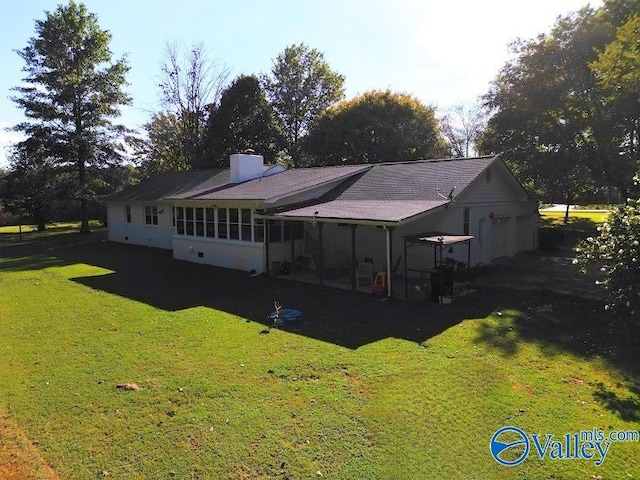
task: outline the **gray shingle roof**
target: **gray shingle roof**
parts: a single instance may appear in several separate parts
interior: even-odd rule
[[[349,166],[336,166],[292,169],[270,176],[248,181],[222,189],[194,196],[192,200],[261,200],[268,203],[284,197],[316,187],[331,182],[346,179],[360,172],[365,171],[372,167],[369,165],[353,165]]]
[[[106,197],[105,201],[146,201],[150,202],[163,200],[172,197],[179,197],[192,192],[197,193],[224,185],[229,182],[229,169],[224,169],[208,170],[198,170],[182,172],[168,172],[147,180]]]
[[[399,222],[449,203],[448,194],[453,191],[454,197],[466,189],[497,157],[496,156],[471,158],[418,161],[402,163],[375,164],[367,171],[339,191],[334,191],[310,205],[278,212],[276,216],[289,217],[313,217],[331,219]]]

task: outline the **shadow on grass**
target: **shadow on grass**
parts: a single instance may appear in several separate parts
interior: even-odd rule
[[[640,421],[640,383],[635,383],[628,386],[630,397],[623,398],[613,391],[606,388],[605,385],[600,382],[596,385],[597,389],[593,394],[595,400],[609,410],[618,414],[620,418],[626,421]]]
[[[510,312],[506,315],[500,312],[500,315],[496,315],[496,319],[482,322],[478,324],[477,331],[477,336],[474,341],[478,343],[486,344],[498,351],[506,357],[510,357],[518,353],[520,338],[517,329],[513,329],[516,322],[521,316],[519,312]]]
[[[87,237],[74,235],[66,238],[57,236],[54,247],[44,239],[33,244],[16,246],[12,250],[14,257],[6,262],[5,271],[32,269],[81,263],[103,268],[115,272],[103,275],[72,278],[78,284],[147,304],[166,311],[177,311],[197,307],[207,307],[229,313],[261,324],[256,330],[256,336],[273,324],[266,316],[273,310],[273,302],[278,299],[285,308],[295,308],[304,312],[302,321],[279,328],[301,335],[353,349],[386,338],[399,338],[415,342],[419,344],[468,318],[486,317],[491,311],[488,305],[459,304],[447,306],[428,303],[380,299],[364,294],[283,279],[263,276],[252,277],[247,273],[172,259],[172,251],[112,243],[97,235],[89,242],[76,240]],[[40,257],[22,258],[30,254],[46,257],[52,248],[55,260],[46,261]]]

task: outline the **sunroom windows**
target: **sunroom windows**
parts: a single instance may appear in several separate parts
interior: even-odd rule
[[[175,211],[175,233],[179,235],[236,241],[261,243],[265,241],[265,223],[263,219],[255,218],[250,208],[234,208],[192,207],[176,206]],[[290,227],[282,221],[270,221],[269,225],[270,241],[275,242],[290,240]],[[295,225],[294,238],[302,238],[302,225]]]

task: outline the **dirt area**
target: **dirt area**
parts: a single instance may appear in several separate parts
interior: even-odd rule
[[[47,464],[40,454],[33,442],[28,439],[17,425],[12,421],[8,415],[0,415],[0,480],[59,480],[58,476]]]

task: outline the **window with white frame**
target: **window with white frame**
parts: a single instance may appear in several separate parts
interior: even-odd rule
[[[265,229],[264,224],[264,220],[260,218],[254,218],[253,226],[254,230],[254,242],[263,242],[264,240],[264,235]]]
[[[198,206],[195,210],[195,235],[200,237],[204,237],[205,235],[204,211],[204,208]]]
[[[227,213],[227,208],[218,208],[218,217],[217,221],[218,231],[218,238],[223,239],[227,239],[228,237]]]
[[[176,214],[176,233],[179,235],[184,235],[185,233],[185,225],[184,208],[182,207],[177,207],[175,208]]]
[[[189,236],[193,236],[194,234],[194,211],[193,207],[185,207],[185,234]]]
[[[252,241],[252,236],[251,232],[252,228],[252,213],[250,209],[241,209],[240,217],[241,225],[241,240],[246,241]]]
[[[130,205],[126,205],[125,208],[125,222],[128,224],[132,223],[131,207]]]
[[[239,232],[240,234],[239,225],[239,209],[235,208],[231,208],[229,211],[229,239],[234,240],[239,240]]]
[[[205,231],[206,237],[215,238],[215,208],[205,208]]]
[[[158,207],[156,206],[147,206],[149,205],[145,206],[145,224],[148,225],[158,225]]]

